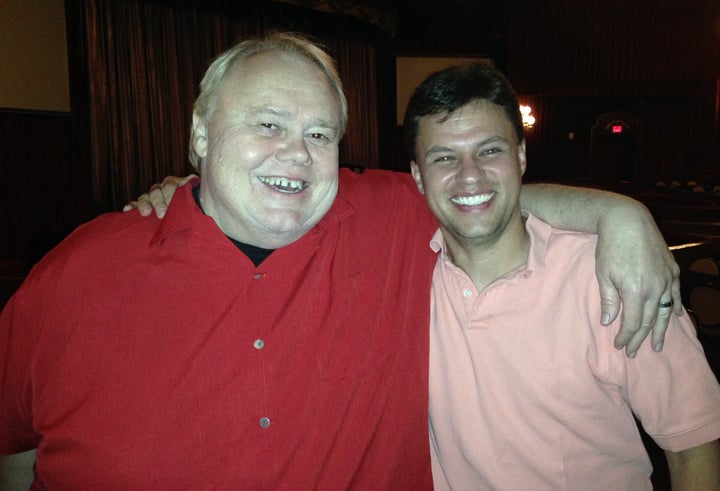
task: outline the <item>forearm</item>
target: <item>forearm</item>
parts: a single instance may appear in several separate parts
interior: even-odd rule
[[[654,229],[655,225],[651,215],[645,206],[631,198],[611,192],[596,189],[565,186],[554,184],[528,184],[523,186],[520,198],[522,208],[529,210],[532,214],[558,228],[591,233],[600,233],[604,226],[610,225],[617,226],[628,220],[634,223],[648,222],[649,227]]]
[[[665,452],[669,467],[672,489],[676,491],[695,490],[720,490],[720,443],[718,440],[680,452]]]
[[[29,489],[34,477],[33,467],[35,462],[36,453],[35,449],[30,451],[12,455],[4,455],[0,456],[0,489],[6,491],[21,490],[25,490]]]

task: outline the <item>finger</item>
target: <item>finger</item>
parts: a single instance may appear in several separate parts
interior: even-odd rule
[[[631,341],[637,332],[641,329],[644,316],[645,301],[639,294],[629,291],[624,291],[622,301],[623,307],[621,323],[621,327],[615,338],[614,343],[615,347],[619,349],[626,347]],[[650,330],[648,325],[647,330],[645,334]]]
[[[661,351],[664,344],[664,338],[670,318],[673,313],[672,305],[664,307],[660,304],[667,302],[663,300],[654,301],[648,300],[645,304],[641,326],[639,330],[633,336],[626,346],[626,352],[629,357],[634,357],[647,335],[652,331],[651,341],[652,349],[656,351]],[[667,298],[667,295],[663,295],[657,298]]]
[[[169,186],[176,187],[177,187],[182,179],[182,178],[175,176],[170,175],[163,178],[162,182],[160,184],[156,184],[156,186],[161,187]]]
[[[161,186],[158,190],[162,197],[162,202],[158,202],[155,206],[155,211],[158,218],[163,218],[167,211],[172,193],[167,193],[165,186]]]
[[[664,339],[669,323],[671,317],[674,313],[673,308],[659,308],[657,319],[652,332],[652,340],[651,340],[653,348],[656,352],[662,351],[664,344]]]
[[[131,201],[123,207],[122,211],[125,212],[132,210],[137,209],[138,205],[137,201]]]
[[[684,312],[682,304],[681,291],[681,286],[678,274],[674,279],[672,283],[671,292],[671,296],[674,303],[673,312],[676,315],[680,316],[684,315]]]
[[[188,182],[194,178],[199,177],[195,174],[188,174],[190,175],[184,177],[177,182],[177,186],[180,187],[184,185]]]
[[[650,299],[646,300],[643,304],[642,317],[639,323],[639,328],[631,337],[626,346],[626,353],[630,358],[634,357],[641,344],[646,338],[656,324],[658,319],[659,303],[658,297],[651,295]]]
[[[149,194],[149,205],[154,209],[156,214],[158,218],[163,218],[167,210],[168,204],[166,197],[164,193],[163,185],[154,184],[151,188]]]
[[[162,190],[163,184],[154,183],[151,187],[148,193],[149,196],[154,205],[158,198],[158,194],[160,195],[160,199],[165,199],[163,198],[162,197]]]
[[[599,276],[598,279],[600,289],[601,303],[601,325],[608,325],[616,319],[620,311],[621,300],[618,291],[611,282],[607,280],[603,277]]]
[[[144,193],[138,197],[137,204],[137,208],[141,216],[148,216],[153,212],[153,207],[150,202],[149,197],[147,193]]]
[[[639,329],[635,331],[633,335],[630,339],[625,347],[626,356],[630,358],[635,358],[638,350],[648,335],[651,331],[652,325],[641,325]]]

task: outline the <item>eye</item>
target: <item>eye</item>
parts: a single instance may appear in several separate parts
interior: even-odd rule
[[[488,148],[481,151],[481,155],[494,155],[502,152],[502,149],[498,147],[490,147],[492,148]]]
[[[437,157],[432,160],[432,163],[439,163],[437,164],[449,163],[453,162],[456,160],[454,156],[450,155],[442,155]]]
[[[269,129],[274,130],[278,128],[276,124],[270,123],[264,122],[266,123],[260,123],[261,126],[267,129]]]
[[[308,133],[306,137],[314,143],[322,145],[332,143],[335,139],[334,134],[325,132],[318,132],[316,131]]]

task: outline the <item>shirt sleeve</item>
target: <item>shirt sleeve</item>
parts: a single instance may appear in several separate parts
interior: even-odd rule
[[[663,351],[659,353],[653,352],[646,341],[634,359],[628,359],[622,351],[616,350],[611,356],[616,358],[612,364],[623,371],[620,375],[626,391],[624,395],[645,430],[661,448],[671,451],[682,451],[708,442],[720,437],[720,386],[708,364],[692,323],[687,313],[683,317],[671,316]]]
[[[31,326],[23,312],[22,288],[8,302],[0,315],[0,454],[7,454],[25,451],[37,447],[38,439],[33,429],[31,403],[32,388],[30,378],[33,347]]]

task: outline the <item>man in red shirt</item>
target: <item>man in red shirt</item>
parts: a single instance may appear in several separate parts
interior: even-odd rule
[[[134,214],[107,214],[79,228],[40,262],[0,316],[0,454],[38,449],[34,488],[67,489],[261,488],[284,489],[422,489],[432,487],[427,431],[429,287],[435,256],[424,246],[436,225],[408,175],[382,171],[338,172],[338,144],[345,129],[346,103],[340,82],[329,55],[302,38],[279,34],[247,41],[221,55],[207,70],[194,111],[190,157],[204,177],[181,189],[163,221]],[[632,351],[654,325],[654,345],[660,342],[668,319],[658,318],[657,298],[678,294],[677,268],[643,207],[625,200],[564,189],[571,210],[587,210],[588,217],[563,226],[603,227],[612,243],[622,234],[628,241],[601,255],[609,260],[599,269],[625,292],[626,338]],[[526,206],[545,218],[554,213],[553,195],[537,189]],[[638,249],[633,236],[651,231],[644,249]],[[617,293],[605,279],[606,297],[617,302]]]

